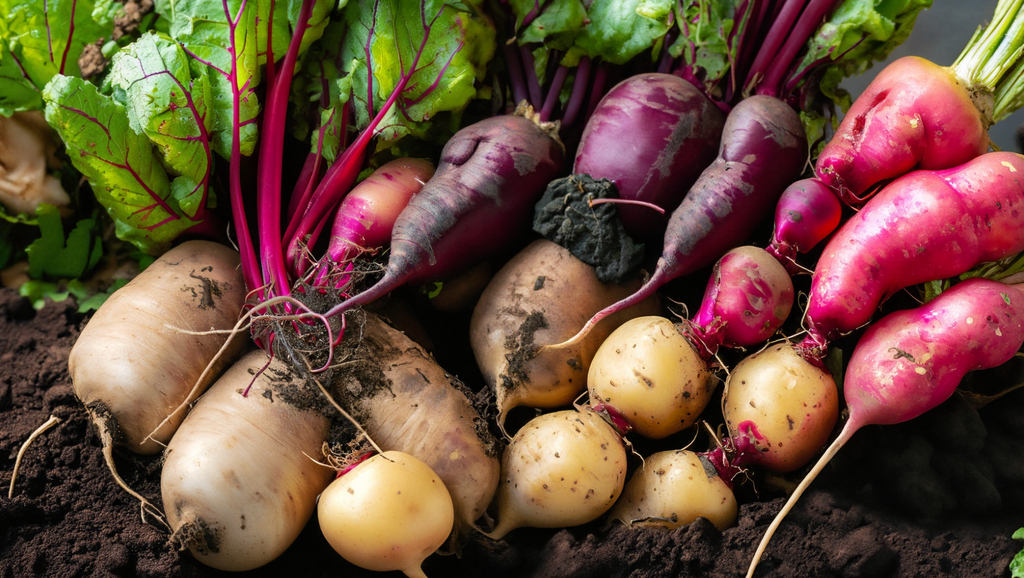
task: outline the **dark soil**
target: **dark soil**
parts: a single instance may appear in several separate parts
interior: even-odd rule
[[[929,415],[906,425],[866,430],[847,447],[783,524],[757,573],[763,577],[1006,577],[1010,560],[1022,545],[1009,537],[1024,521],[1024,390],[1019,390],[978,412],[957,398]],[[66,368],[68,355],[83,321],[71,304],[50,304],[38,312],[11,290],[0,291],[0,484],[5,495],[19,448],[32,432],[53,414],[64,421],[40,436],[26,452],[11,500],[0,496],[0,577],[144,576],[157,578],[227,576],[198,564],[187,554],[169,549],[166,531],[141,519],[138,504],[114,484],[100,454],[99,440],[72,391]],[[517,529],[503,542],[474,541],[467,545],[461,557],[432,557],[423,567],[431,577],[733,577],[742,576],[760,537],[783,499],[752,500],[746,490],[738,524],[722,533],[703,520],[675,531],[630,530],[618,525],[607,531],[596,524],[568,530]],[[240,576],[377,576],[398,578],[399,574],[374,574],[350,567],[325,544],[314,518],[292,548],[269,566]],[[159,460],[119,454],[119,464],[127,483],[158,502]],[[771,494],[772,483],[760,479],[761,495]]]

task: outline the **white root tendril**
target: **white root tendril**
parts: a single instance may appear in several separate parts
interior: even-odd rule
[[[8,495],[9,500],[13,498],[14,489],[17,477],[23,457],[29,447],[37,437],[52,427],[62,422],[61,418],[51,415],[48,420],[35,430],[30,435],[20,448],[17,455],[12,473]]]

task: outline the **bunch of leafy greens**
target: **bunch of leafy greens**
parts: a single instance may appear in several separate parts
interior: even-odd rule
[[[381,109],[419,52],[419,63],[401,96],[380,122],[376,135],[376,152],[389,150],[406,136],[437,145],[443,144],[462,124],[462,112],[478,96],[479,85],[494,54],[496,46],[494,27],[481,12],[482,0],[468,2],[352,0],[327,26],[322,41],[313,46],[304,59],[298,76],[294,81],[292,98],[296,106],[297,134],[311,134],[311,149],[319,151],[328,162],[334,162],[347,144],[348,132],[366,130]]]

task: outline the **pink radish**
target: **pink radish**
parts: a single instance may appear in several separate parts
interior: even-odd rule
[[[908,421],[936,407],[951,396],[967,371],[998,366],[1010,359],[1024,343],[1024,293],[1015,287],[984,279],[972,279],[956,285],[922,307],[892,313],[871,326],[859,341],[851,357],[844,381],[844,390],[849,416],[838,436],[798,486],[767,530],[755,554],[747,575],[751,578],[769,541],[781,522],[810,484],[855,432],[868,425],[887,425]]]

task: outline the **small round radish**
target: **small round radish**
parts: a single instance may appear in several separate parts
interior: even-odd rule
[[[322,533],[333,548],[348,561],[363,568],[375,571],[401,571],[411,578],[425,577],[420,564],[446,541],[454,525],[454,506],[448,490],[433,470],[421,460],[402,452],[388,451],[372,457],[346,472],[328,486],[319,499],[317,512]]]
[[[771,337],[790,315],[794,299],[794,288],[789,274],[783,266],[765,250],[754,246],[743,246],[731,250],[719,259],[708,282],[700,308],[690,321],[690,329],[699,337],[707,356],[714,354],[720,346],[733,347],[746,347],[762,343]]]
[[[648,457],[625,485],[622,495],[609,513],[609,518],[620,521],[629,526],[656,526],[675,528],[691,523],[700,517],[706,518],[722,531],[735,523],[738,511],[737,501],[729,485],[719,475],[715,467],[699,454],[685,450],[658,452]]]
[[[797,253],[806,253],[832,233],[839,226],[842,215],[842,204],[834,191],[816,178],[807,178],[795,182],[784,190],[775,209],[775,226],[771,243],[767,250],[782,263],[792,275],[801,270],[796,261]]]
[[[628,321],[615,330],[600,346],[591,364],[587,382],[591,403],[614,407],[638,434],[658,440],[693,425],[710,400],[715,384],[707,364],[686,336],[667,317],[645,316]]]
[[[778,344],[744,358],[731,372],[723,393],[723,412],[737,455],[733,460],[734,466],[753,464],[781,473],[794,471],[809,462],[825,445],[838,419],[838,392],[832,376],[824,369],[808,362],[789,344]]]
[[[498,540],[516,527],[556,528],[575,526],[592,521],[608,511],[619,496],[624,485],[627,465],[626,452],[618,431],[594,411],[584,407],[583,411],[567,410],[542,415],[523,425],[506,449],[502,461],[502,478],[497,497],[498,524],[488,536]]]

